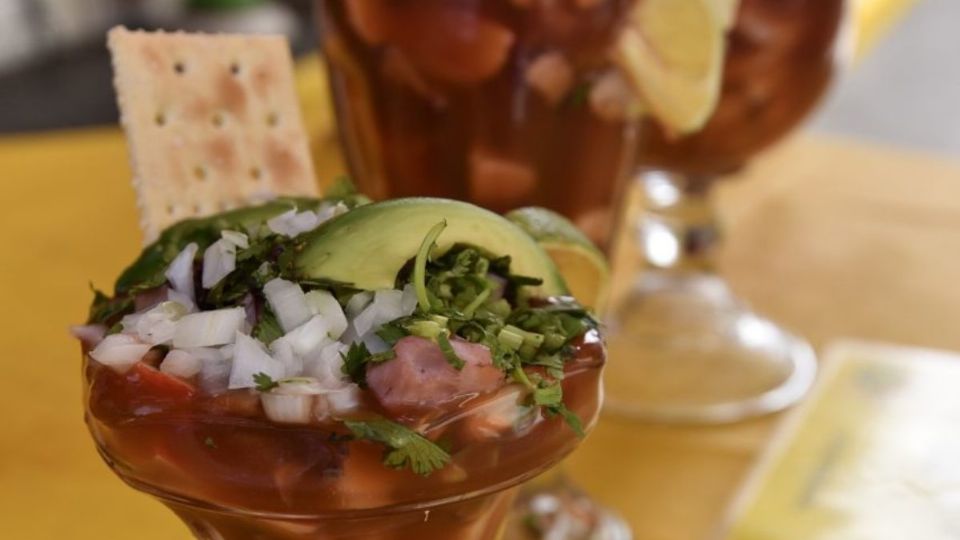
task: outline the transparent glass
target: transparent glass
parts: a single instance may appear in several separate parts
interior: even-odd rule
[[[337,424],[279,425],[265,419],[256,392],[236,389],[218,395],[193,394],[184,399],[189,387],[143,364],[121,374],[84,357],[85,420],[99,452],[111,469],[127,484],[160,500],[179,516],[197,538],[223,540],[272,539],[459,540],[492,540],[499,537],[518,485],[554,466],[578,445],[581,439],[557,416],[546,418],[534,408],[515,420],[508,431],[491,431],[485,422],[506,407],[516,411],[518,394],[509,388],[490,397],[472,399],[459,410],[419,428],[428,437],[445,442],[451,455],[450,464],[428,476],[384,466],[382,446],[353,438]],[[601,404],[600,376],[606,353],[595,331],[586,336],[562,383],[566,403],[590,431],[595,423]]]
[[[608,247],[620,208],[618,194],[633,163],[638,122],[625,120],[625,84],[609,54],[636,0],[555,1],[519,0],[321,0],[316,3],[341,138],[351,174],[363,192],[376,199],[404,196],[438,196],[466,200],[499,212],[530,205],[548,207],[569,217],[600,246]],[[513,517],[528,524],[542,513],[526,501],[556,500],[572,527],[543,526],[523,532],[557,540],[588,538],[629,538],[623,522],[576,491],[562,475],[555,482],[542,483],[522,495]]]
[[[428,195],[466,200],[499,212],[530,205],[549,207],[571,218],[600,245],[606,245],[619,208],[617,194],[633,162],[637,123],[624,121],[625,110],[618,110],[618,91],[625,91],[609,53],[636,0],[598,0],[585,9],[573,1],[473,0],[318,0],[323,50],[328,63],[339,128],[351,174],[364,193],[376,199]]]
[[[643,420],[688,423],[727,423],[781,410],[805,396],[815,377],[816,361],[812,348],[804,340],[759,315],[734,295],[715,270],[712,257],[721,237],[710,201],[710,191],[719,179],[742,168],[750,158],[793,128],[810,112],[825,91],[840,58],[845,7],[844,0],[741,0],[735,24],[729,34],[721,95],[715,114],[702,130],[687,136],[673,137],[653,121],[647,121],[637,150],[639,167],[633,178],[642,201],[634,232],[645,266],[636,276],[629,293],[615,299],[607,318],[611,351],[607,405],[610,410]]]

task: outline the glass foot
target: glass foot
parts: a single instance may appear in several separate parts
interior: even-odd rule
[[[505,540],[632,540],[633,536],[629,527],[617,514],[600,505],[559,473],[544,481],[536,480],[522,487],[508,518]]]
[[[643,273],[630,293],[617,301],[607,317],[609,358],[604,378],[607,392],[605,407],[611,412],[643,420],[672,423],[716,424],[733,422],[781,410],[795,403],[807,393],[816,377],[816,357],[808,343],[782,329],[774,323],[757,315],[736,299],[722,279],[710,272],[680,272],[650,270]]]

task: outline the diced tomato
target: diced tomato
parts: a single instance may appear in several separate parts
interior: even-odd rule
[[[506,210],[527,204],[537,187],[537,177],[533,168],[528,165],[497,155],[483,148],[473,148],[469,156],[470,176],[469,191],[471,199],[478,204],[498,210]]]
[[[475,7],[460,7],[457,3],[441,0],[433,2],[419,3],[398,12],[392,29],[390,38],[425,75],[447,82],[468,84],[482,81],[496,74],[504,65],[515,40],[514,32],[499,23],[481,15]]]
[[[138,393],[145,398],[170,399],[188,400],[196,394],[196,388],[186,381],[164,373],[142,362],[138,362],[127,374],[128,383],[137,387]]]
[[[379,45],[386,39],[390,26],[392,10],[388,3],[383,0],[344,0],[347,18],[354,31],[365,41],[371,45]]]

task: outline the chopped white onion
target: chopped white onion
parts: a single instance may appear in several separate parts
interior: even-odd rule
[[[314,377],[326,388],[339,388],[346,379],[346,375],[342,372],[343,360],[341,353],[345,353],[349,349],[348,345],[338,342],[333,342],[324,346],[304,359],[304,375]]]
[[[204,391],[214,395],[227,391],[232,364],[233,345],[229,345],[218,348],[194,348],[185,350],[201,361],[201,368],[199,376],[199,382]]]
[[[372,301],[374,296],[372,292],[364,291],[355,294],[349,298],[345,307],[345,312],[348,318],[352,319],[358,316],[367,305]]]
[[[202,275],[202,284],[203,288],[208,289],[212,288],[235,269],[236,265],[236,252],[237,246],[233,243],[225,239],[221,238],[208,247],[204,253]]]
[[[226,241],[231,243],[238,248],[243,249],[247,249],[249,246],[249,239],[247,234],[238,231],[228,230],[223,230],[221,233],[221,238]]]
[[[313,411],[315,399],[315,395],[288,395],[270,392],[261,394],[261,401],[266,416],[273,422],[295,424],[306,424],[310,422]]]
[[[287,378],[301,376],[303,369],[303,361],[295,352],[291,343],[284,338],[280,338],[273,341],[270,346],[270,350],[272,357],[280,362],[283,366],[283,377]]]
[[[196,243],[190,243],[177,255],[168,267],[164,275],[170,283],[173,289],[187,296],[191,300],[191,304],[195,300],[194,281],[193,263],[199,248]]]
[[[288,211],[272,218],[267,221],[268,228],[275,233],[289,237],[294,237],[305,232],[312,230],[318,226],[320,222],[318,216],[313,212],[309,210],[297,213],[294,208]]]
[[[254,387],[256,384],[253,377],[258,373],[264,373],[276,381],[285,377],[285,367],[282,362],[272,357],[267,352],[261,342],[249,336],[237,332],[236,337],[232,367],[229,382],[229,389]]]
[[[186,314],[177,323],[173,338],[173,346],[177,348],[204,347],[223,345],[233,342],[236,333],[244,327],[246,313],[243,307],[234,307],[196,313]]]
[[[187,313],[196,312],[196,306],[190,297],[183,293],[171,288],[167,292],[167,300],[169,301],[178,303],[185,307]]]
[[[93,347],[102,341],[107,331],[107,326],[100,324],[93,324],[89,325],[74,325],[70,327],[70,333],[88,347]]]
[[[401,307],[401,312],[406,316],[413,314],[418,304],[418,300],[415,286],[412,284],[408,284],[403,289],[400,303]]]
[[[318,419],[323,420],[354,410],[360,405],[360,390],[358,386],[354,384],[348,384],[336,390],[330,391],[325,393],[316,400],[314,413]]]
[[[392,348],[381,338],[374,333],[370,332],[362,337],[361,340],[369,352],[373,354],[382,353]]]
[[[306,293],[305,297],[308,305],[313,314],[322,317],[328,326],[327,331],[331,339],[337,339],[341,336],[348,326],[348,322],[345,314],[338,301],[330,292],[323,290],[314,290]]]
[[[270,392],[288,395],[317,395],[325,393],[328,391],[317,379],[310,377],[291,377],[278,381],[278,386]]]
[[[357,337],[361,339],[371,332],[375,332],[381,326],[386,323],[413,313],[416,304],[403,306],[404,292],[398,290],[387,289],[376,291],[373,302],[362,311],[353,321],[353,328]]]
[[[122,373],[141,360],[152,346],[148,343],[144,343],[135,337],[127,334],[113,334],[105,337],[89,354],[93,359]]]
[[[290,332],[304,323],[311,317],[312,313],[302,290],[298,284],[280,278],[276,278],[265,284],[263,290],[264,294],[284,332]]]
[[[124,333],[136,335],[140,340],[154,345],[167,344],[173,340],[179,320],[187,314],[188,308],[180,303],[171,301],[165,301],[142,313],[124,316],[121,322]]]
[[[330,341],[329,330],[329,326],[326,319],[319,315],[314,315],[305,323],[285,335],[282,339],[291,345],[295,354],[302,356],[310,353],[326,343]]]
[[[202,368],[202,363],[200,359],[185,350],[177,349],[173,349],[168,352],[161,363],[159,368],[161,372],[178,377],[185,378],[190,378],[199,374]]]
[[[317,224],[321,224],[337,216],[349,211],[349,209],[341,200],[334,205],[327,204],[320,208],[316,213],[319,223]]]

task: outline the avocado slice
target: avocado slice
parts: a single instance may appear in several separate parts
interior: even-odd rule
[[[416,254],[428,231],[440,221],[446,220],[447,226],[437,240],[437,253],[442,254],[457,244],[467,244],[498,256],[510,255],[512,273],[543,279],[538,292],[545,296],[567,295],[568,290],[554,263],[533,238],[517,226],[497,214],[468,203],[453,200],[429,198],[407,198],[386,201],[358,207],[327,222],[302,236],[303,248],[294,263],[297,273],[306,278],[348,283],[357,288],[368,290],[393,288],[400,269]]]
[[[203,218],[196,218],[183,220],[165,229],[157,240],[146,247],[136,261],[123,272],[116,281],[115,290],[118,294],[143,286],[149,287],[161,284],[164,280],[163,273],[176,256],[188,243],[195,242],[199,245],[201,252],[220,237],[220,232],[225,229],[243,229],[248,226],[255,226],[291,209],[300,211],[315,210],[325,203],[343,201],[349,208],[370,201],[361,195],[348,195],[343,197],[338,196],[321,199],[288,197],[281,197],[261,205],[242,208]]]

